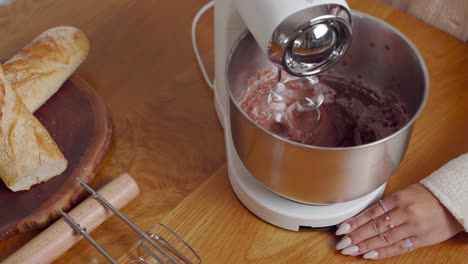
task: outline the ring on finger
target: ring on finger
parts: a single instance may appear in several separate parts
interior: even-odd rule
[[[408,252],[410,252],[414,250],[415,248],[410,238],[406,238],[403,240],[405,244],[407,249],[408,249]]]
[[[379,200],[380,205],[383,210],[384,214],[384,217],[388,224],[388,228],[393,229],[394,227],[391,222],[390,219],[389,214],[388,216],[388,211],[385,206],[383,200]]]
[[[388,215],[385,217],[386,222],[388,223],[388,227],[389,229],[393,229],[394,227],[395,226],[391,223],[390,218]]]
[[[380,205],[383,210],[383,211],[386,216],[388,216],[388,211],[385,206],[383,200],[379,200]]]

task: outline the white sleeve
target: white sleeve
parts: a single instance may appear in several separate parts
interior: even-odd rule
[[[420,183],[430,190],[438,199],[452,214],[464,228],[467,233],[468,231],[468,153],[462,155],[446,164],[423,180]]]

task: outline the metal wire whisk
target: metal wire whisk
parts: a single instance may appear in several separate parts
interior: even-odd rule
[[[197,264],[201,263],[201,259],[195,251],[179,236],[169,228],[162,224],[156,225],[172,237],[182,248],[175,246],[160,234],[150,232],[144,232],[117,209],[83,181],[77,177],[77,180],[81,186],[91,194],[91,196],[104,206],[110,210],[129,226],[133,230],[137,233],[139,237],[137,247],[137,259],[129,262],[132,263],[155,263],[166,264],[164,263],[180,264],[184,263],[189,264]],[[118,264],[118,262],[100,245],[87,233],[85,228],[83,228],[71,218],[68,214],[61,210],[57,210],[61,214],[66,222],[72,226],[76,232],[83,236],[111,263]],[[180,251],[182,251],[190,253],[190,257]]]

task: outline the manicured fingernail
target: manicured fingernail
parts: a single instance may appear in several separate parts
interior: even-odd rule
[[[336,235],[342,235],[346,234],[350,231],[351,227],[348,223],[344,223],[341,225],[340,226],[336,232]]]
[[[363,255],[363,258],[366,259],[377,259],[379,255],[377,251],[373,250],[374,251],[371,251]]]
[[[351,255],[356,253],[360,250],[359,249],[357,246],[350,246],[352,247],[348,247],[342,250],[341,253],[345,255]]]
[[[336,245],[336,249],[339,250],[343,249],[349,246],[352,242],[350,238],[348,237],[347,237],[343,239]]]

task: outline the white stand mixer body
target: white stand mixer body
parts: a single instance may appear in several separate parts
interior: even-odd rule
[[[228,171],[231,184],[237,196],[248,209],[267,222],[286,229],[297,231],[303,228],[321,228],[336,225],[355,215],[378,200],[382,195],[386,185],[382,186],[373,192],[357,200],[326,206],[317,206],[298,203],[287,199],[270,191],[253,176],[241,162],[233,145],[229,117],[229,95],[226,88],[226,66],[227,58],[235,42],[244,31],[248,28],[262,49],[266,53],[271,35],[275,28],[289,15],[312,5],[317,5],[334,3],[348,7],[344,0],[336,0],[332,1],[320,0],[215,0],[215,91],[214,104],[221,124],[224,128],[228,165]]]

